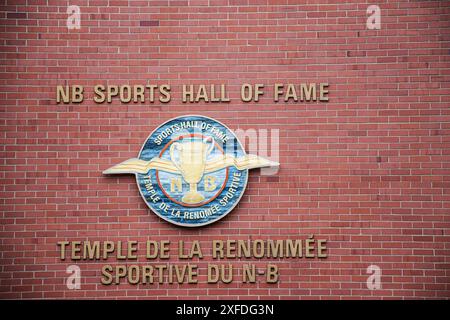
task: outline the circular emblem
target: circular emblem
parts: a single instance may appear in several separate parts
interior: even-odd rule
[[[222,123],[207,117],[190,115],[176,118],[168,121],[153,131],[145,142],[139,154],[139,160],[154,162],[154,169],[150,169],[146,174],[136,174],[137,183],[142,196],[148,206],[161,218],[175,224],[185,226],[200,226],[212,223],[226,216],[238,203],[246,188],[248,176],[248,169],[240,170],[232,164],[235,160],[244,157],[246,154],[236,136]]]
[[[159,217],[176,225],[193,227],[206,225],[214,222],[224,217],[237,205],[245,190],[247,183],[249,169],[271,166],[278,166],[278,163],[256,155],[247,155],[237,137],[223,124],[213,119],[202,116],[191,115],[180,117],[167,121],[152,132],[145,142],[137,158],[131,158],[104,171],[103,174],[135,174],[138,187],[145,202]]]

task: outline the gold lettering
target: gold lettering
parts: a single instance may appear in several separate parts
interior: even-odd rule
[[[169,248],[170,242],[170,240],[162,240],[161,243],[161,251],[160,258],[163,259],[169,259],[169,254],[170,246]]]
[[[254,101],[257,102],[259,101],[259,96],[264,94],[264,92],[260,89],[264,88],[264,85],[262,84],[255,84],[254,97]]]
[[[104,248],[103,253],[103,258],[105,261],[108,257],[108,254],[111,253],[113,253],[115,249],[115,246],[113,241],[105,241],[103,245]]]
[[[188,268],[188,282],[189,284],[193,284],[197,283],[197,279],[196,278],[198,274],[197,271],[197,265],[189,265]]]
[[[283,258],[283,240],[277,240],[275,241],[269,241],[269,248],[270,256],[274,258]]]
[[[210,86],[210,101],[213,102],[220,102],[220,97],[216,97],[215,86],[216,85],[212,84]]]
[[[158,86],[156,85],[148,84],[147,83],[146,88],[149,89],[149,101],[152,103],[154,103],[154,91]]]
[[[120,100],[122,103],[126,103],[130,102],[132,98],[131,92],[131,88],[129,85],[125,85],[120,87],[120,95],[119,93]],[[127,95],[125,97],[125,93],[126,91]]]
[[[321,83],[320,86],[320,91],[319,100],[322,101],[329,101],[328,95],[329,91],[328,89],[329,85],[328,83]]]
[[[85,241],[84,243],[83,258],[84,260],[88,259],[93,260],[95,256],[95,259],[100,259],[100,242],[98,241],[94,241],[92,245],[92,247],[90,241]]]
[[[226,257],[229,258],[235,258],[236,256],[235,252],[236,248],[235,245],[236,241],[234,240],[227,240],[227,246]]]
[[[243,252],[244,257],[246,258],[250,258],[251,256],[251,250],[249,245],[249,241],[239,240],[238,241],[238,256],[241,257]]]
[[[154,270],[152,266],[143,266],[142,282],[143,284],[150,283],[148,284],[153,284],[153,270]]]
[[[105,285],[109,285],[112,283],[113,279],[111,273],[113,269],[111,265],[106,265],[102,267],[102,274],[101,283]]]
[[[208,283],[217,283],[219,279],[219,269],[217,265],[209,264],[208,267]]]
[[[278,269],[277,265],[272,264],[268,264],[267,269],[267,275],[266,282],[269,283],[277,283],[278,281]]]
[[[231,99],[227,96],[226,92],[226,89],[225,84],[222,84],[221,87],[221,102],[229,102],[230,100]]]
[[[72,244],[72,252],[71,259],[74,260],[80,260],[81,258],[81,256],[76,254],[81,252],[80,244],[81,246],[81,241],[73,241]]]
[[[148,242],[147,240],[146,253],[146,258],[149,259],[155,259],[158,255],[159,248],[158,247],[158,242],[149,240]],[[152,253],[152,249],[153,247],[153,251]]]
[[[98,103],[102,103],[105,101],[106,97],[103,91],[105,90],[105,87],[102,85],[97,85],[94,87],[94,91],[95,95],[94,98],[94,102]]]
[[[222,240],[213,240],[212,248],[213,258],[223,258],[224,256],[223,247],[224,245]]]
[[[139,283],[140,273],[139,266],[135,265],[130,265],[128,269],[128,282],[131,284],[135,284]],[[133,270],[135,274],[135,277],[133,277]]]
[[[117,254],[116,256],[118,260],[123,260],[127,258],[125,254],[124,256],[122,253],[122,241],[118,241],[117,244]]]
[[[126,266],[120,265],[116,267],[116,271],[115,282],[116,285],[120,284],[120,279],[125,277],[127,272]]]
[[[319,239],[321,240],[317,240],[317,248],[318,254],[316,255],[320,258],[326,258],[327,256],[327,254],[326,249],[327,251],[326,244],[327,240],[323,239]]]
[[[189,102],[193,102],[194,100],[194,89],[193,85],[189,85],[189,90],[188,90],[186,85],[183,85],[183,97],[182,102],[185,103],[188,101],[188,97],[189,98]]]
[[[61,241],[57,242],[57,245],[61,247],[60,250],[60,258],[61,260],[65,260],[65,248],[68,244],[69,246],[69,241]]]
[[[241,100],[245,102],[248,102],[252,100],[253,94],[253,90],[251,85],[247,83],[241,86]]]
[[[256,281],[256,266],[253,264],[249,265],[245,264],[244,266],[243,264],[243,278],[242,282],[245,283],[255,283]],[[251,269],[250,267],[251,265]]]
[[[182,192],[182,181],[181,177],[177,177],[175,178],[171,178],[170,181],[170,191],[173,193],[178,192]],[[205,186],[206,184],[206,178],[205,180]]]
[[[296,103],[298,100],[297,94],[295,88],[293,84],[288,84],[287,89],[285,96],[284,101],[287,102],[290,100],[288,99],[293,99]]]
[[[129,259],[137,259],[137,255],[135,253],[137,250],[137,241],[129,241],[128,244],[128,250],[127,255]]]
[[[168,85],[161,85],[159,89],[161,95],[160,96],[159,101],[162,103],[166,103],[170,101],[171,99],[170,90],[170,86]]]
[[[217,186],[216,184],[216,180],[217,180],[215,176],[205,176],[204,179],[204,190],[210,192],[215,190]],[[181,177],[180,180],[181,182]]]
[[[208,96],[207,94],[205,85],[200,85],[198,89],[197,94],[195,100],[195,102],[199,102],[201,100],[205,100],[203,101],[207,102],[209,101]]]
[[[279,101],[279,97],[282,92],[283,84],[279,83],[276,83],[274,86],[274,101],[277,102]]]
[[[110,103],[112,102],[112,97],[117,96],[119,92],[118,86],[116,85],[109,85],[107,88],[107,102]]]
[[[311,83],[310,85],[309,83],[309,89],[307,84],[301,84],[301,96],[300,100],[303,101],[311,101],[311,97],[313,101],[316,101],[316,85],[315,83]]]
[[[62,103],[68,103],[70,102],[69,91],[69,86],[66,85],[65,88],[63,86],[59,85],[56,88],[56,102],[59,103],[62,101],[64,102]]]
[[[286,253],[286,257],[297,257],[301,258],[302,256],[302,244],[300,240],[296,240],[294,241],[290,239],[288,239],[287,241],[286,239],[286,244],[287,248]]]
[[[142,104],[143,101],[144,103],[145,101],[144,93],[145,91],[145,87],[141,85],[135,85],[133,91],[133,102],[136,103],[138,102],[138,98]]]
[[[312,234],[305,242],[305,257],[308,258],[314,258],[314,252],[313,254],[314,248],[314,241]]]

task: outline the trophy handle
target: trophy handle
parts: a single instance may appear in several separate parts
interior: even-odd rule
[[[208,137],[203,140],[203,143],[208,144],[209,141],[210,143],[207,150],[206,151],[206,156],[208,156],[212,151],[214,147],[214,139],[212,137]]]
[[[174,142],[170,147],[170,156],[171,160],[180,172],[181,174],[182,170],[178,162],[176,161],[175,160],[174,153],[175,149],[180,150],[182,147],[180,143],[176,142]]]

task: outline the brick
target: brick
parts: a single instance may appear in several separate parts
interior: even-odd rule
[[[142,27],[149,26],[159,26],[159,21],[157,20],[141,20],[140,22],[140,26]]]
[[[65,6],[47,6],[46,1],[31,1],[31,5],[7,6],[2,14],[2,50],[0,74],[0,270],[0,299],[152,298],[245,299],[448,299],[450,230],[450,113],[449,108],[448,9],[439,1],[391,1],[382,5],[382,30],[366,30],[366,0],[349,3],[322,1],[306,4],[291,0],[257,1],[226,0],[135,1],[85,1],[81,7],[81,30],[67,30]],[[144,140],[155,127],[172,117],[193,113],[214,117],[232,129],[278,129],[281,170],[273,177],[251,171],[247,189],[238,206],[224,219],[207,227],[187,230],[170,225],[152,213],[141,199],[133,176],[104,177],[101,173],[106,167],[137,155]],[[329,257],[323,261],[284,259],[274,261],[280,268],[279,284],[244,285],[237,281],[222,287],[201,282],[195,285],[102,286],[99,281],[101,262],[78,262],[82,272],[82,290],[72,291],[64,285],[70,260],[59,261],[55,242],[63,240],[170,240],[176,250],[178,240],[198,239],[205,250],[213,239],[283,239],[309,236],[328,239]],[[90,91],[82,104],[57,105],[54,98],[55,85],[79,84],[89,88],[97,84],[145,84],[151,82],[171,84],[174,97],[170,103],[94,104]],[[276,83],[308,82],[328,82],[330,86],[329,103],[274,103],[269,89]],[[175,96],[185,83],[219,84],[227,83],[232,101],[226,104],[184,104]],[[258,103],[239,102],[241,83],[264,83],[267,90]],[[382,270],[382,290],[369,291],[365,286],[368,265],[377,264]],[[251,262],[264,266],[268,260],[226,260],[236,266]],[[214,260],[207,256],[194,262],[203,270]],[[170,262],[185,263],[171,256]],[[123,263],[113,258],[106,263]],[[137,263],[147,262],[141,256]]]

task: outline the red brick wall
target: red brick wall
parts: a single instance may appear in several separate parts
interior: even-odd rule
[[[364,1],[224,0],[170,1],[5,0],[0,6],[1,53],[0,214],[0,298],[177,298],[348,298],[448,298],[450,294],[450,176],[449,43],[450,11],[447,1]],[[251,172],[247,190],[238,207],[224,219],[205,228],[187,229],[173,226],[154,215],[141,199],[133,176],[104,177],[101,170],[137,154],[149,133],[166,119],[191,113],[213,117],[234,129],[280,129],[281,169],[276,177],[262,177],[258,170]],[[66,289],[66,267],[74,262],[58,260],[57,240],[169,240],[173,241],[198,239],[206,247],[212,239],[269,239],[304,238],[309,234],[328,239],[328,259],[283,259],[274,262],[280,266],[279,283],[244,285],[237,281],[227,285],[198,284],[135,286],[127,284],[104,286],[100,283],[100,266],[106,262],[78,262],[82,273],[81,290]],[[80,104],[55,104],[56,85],[79,84],[89,88],[96,84],[142,84],[148,82],[172,85],[173,97],[171,103],[137,104],[95,104],[89,96]],[[268,93],[257,103],[242,103],[238,98],[239,85],[245,82],[271,85],[275,83],[328,82],[330,86],[329,103],[275,103]],[[232,101],[227,104],[182,104],[178,95],[182,83],[227,83]],[[368,290],[366,268],[373,263],[382,269],[382,290]],[[381,6],[381,30],[366,29],[367,8],[371,3]],[[81,9],[81,30],[66,29],[67,5],[78,5]],[[203,269],[211,259],[207,257],[197,263]],[[237,267],[249,261],[229,260]],[[173,256],[170,263],[179,263]]]

